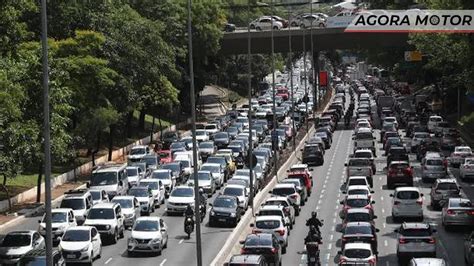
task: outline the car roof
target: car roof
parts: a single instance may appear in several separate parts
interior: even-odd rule
[[[281,210],[281,211],[283,210],[283,206],[277,205],[265,205],[261,206],[260,210],[267,209],[272,209]]]
[[[157,169],[152,171],[154,172],[152,173],[158,172],[156,173],[163,172],[172,172],[171,169]]]
[[[415,191],[420,192],[419,188],[415,187],[398,187],[394,190],[397,192],[402,191]]]
[[[411,261],[417,266],[441,266],[446,265],[446,263],[444,259],[440,258],[413,258]]]
[[[368,199],[368,196],[366,195],[362,195],[359,194],[355,195],[348,195],[347,194],[346,199]]]
[[[361,208],[350,208],[352,209],[348,209],[347,212],[348,213],[365,213],[370,214],[370,210],[369,209]]]
[[[453,178],[454,179],[446,178],[441,178],[443,179],[438,179],[437,178],[436,183],[452,183],[457,184],[457,180]]]
[[[88,231],[92,229],[94,227],[92,226],[88,226],[82,225],[80,226],[76,226],[67,228],[67,231],[76,230]]]
[[[132,200],[136,197],[135,196],[131,196],[124,195],[120,196],[116,196],[111,200],[113,201],[115,199],[127,199]]]
[[[293,168],[308,168],[308,165],[306,164],[295,164],[291,166],[290,169]]]
[[[21,231],[13,231],[6,234],[9,235],[27,235],[25,234],[31,235],[37,231],[31,230],[23,230]]]
[[[273,196],[272,196],[266,199],[265,202],[272,201],[285,201],[289,202],[287,197],[279,196],[275,195]]]
[[[371,244],[367,243],[363,243],[357,242],[359,243],[349,243],[345,244],[344,249],[365,249],[372,250],[371,248]]]
[[[266,216],[267,215],[263,216],[258,216],[254,219],[257,221],[262,221],[275,220],[282,221],[282,217],[280,216],[274,215],[270,215]]]
[[[358,133],[372,133],[372,130],[370,128],[362,127],[358,129]]]
[[[346,225],[346,227],[357,226],[361,226],[370,227],[372,226],[370,222],[348,222]]]
[[[139,217],[135,220],[138,221],[142,220],[147,221],[159,221],[161,218],[157,216],[142,216],[140,217]]]
[[[361,189],[365,190],[369,190],[369,188],[367,186],[363,185],[352,185],[348,187],[347,190],[347,191],[352,190]]]
[[[227,188],[236,188],[245,189],[246,187],[242,185],[236,184],[229,184],[225,186],[224,189]]]
[[[289,187],[294,188],[295,186],[295,185],[291,183],[279,183],[277,184],[276,184],[274,188],[291,188]]]
[[[405,229],[429,229],[430,227],[431,226],[427,223],[409,223],[405,222],[402,224],[402,228]]]
[[[117,204],[118,203],[106,202],[101,202],[103,203],[98,203],[92,206],[92,208],[112,208],[116,206]]]

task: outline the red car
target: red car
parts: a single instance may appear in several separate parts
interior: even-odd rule
[[[295,178],[300,180],[305,186],[307,191],[307,195],[310,196],[311,194],[311,190],[312,186],[311,177],[306,171],[295,171],[293,172],[289,172],[288,174],[288,178]]]
[[[389,166],[387,176],[387,187],[388,189],[392,189],[397,185],[401,184],[405,186],[413,186],[413,169],[409,164],[407,161],[392,161]]]
[[[279,87],[278,86],[276,95],[282,97],[282,98],[284,101],[288,100],[289,96],[289,93],[288,88],[284,87]]]
[[[170,150],[161,150],[157,152],[160,158],[160,161],[162,164],[174,162],[173,161],[172,155]]]

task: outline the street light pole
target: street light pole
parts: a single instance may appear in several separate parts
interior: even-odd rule
[[[316,90],[316,82],[315,69],[314,54],[313,33],[313,0],[310,0],[311,5],[310,3],[311,23],[310,33],[311,41],[311,48],[312,68],[312,74],[311,72],[313,83],[313,121],[315,121],[315,110],[318,108],[319,104],[319,96],[317,91]]]
[[[44,130],[44,158],[45,166],[44,164],[45,184],[45,206],[46,244],[46,265],[50,266],[53,265],[52,254],[52,235],[51,212],[51,154],[50,131],[50,119],[49,96],[49,82],[48,51],[47,28],[47,5],[46,0],[41,0],[41,19],[42,35],[41,39],[42,47],[42,55],[43,89],[44,93],[43,102]]]
[[[276,180],[278,180],[278,169],[277,165],[278,159],[278,136],[276,131],[277,127],[276,112],[276,103],[275,99],[276,95],[275,90],[275,69],[274,46],[274,21],[273,17],[274,13],[274,4],[273,0],[271,0],[271,55],[272,61],[271,59],[272,65],[272,82],[273,112],[273,123],[272,136],[272,140],[274,151],[274,163]]]
[[[293,80],[293,72],[292,51],[292,42],[291,21],[291,16],[290,9],[288,9],[288,16],[289,26],[288,24],[289,30],[289,52],[290,72],[290,90],[291,94],[292,112],[291,111],[292,117],[291,116],[292,122],[292,127],[293,133],[296,133],[296,128],[295,125],[294,116],[295,108],[294,101]],[[293,148],[296,148],[296,134],[293,137]]]
[[[306,65],[306,53],[307,55],[306,46],[306,26],[303,33],[303,62],[304,60],[303,68],[305,77],[304,81],[305,95],[304,99],[305,103],[306,112],[305,116],[305,120],[306,132],[308,132],[308,118],[309,118],[308,114],[309,114],[308,106],[307,101],[308,103],[309,97],[307,87],[307,78],[308,80]]]
[[[198,170],[197,153],[196,130],[196,112],[195,91],[193,63],[193,52],[192,29],[192,0],[188,0],[188,26],[187,30],[188,38],[189,67],[190,89],[191,108],[192,116],[192,127],[193,159],[194,192],[195,196],[194,203],[195,211],[196,237],[196,245],[197,265],[202,266],[201,236],[200,219],[201,221],[200,208],[200,199],[198,177]]]
[[[248,60],[248,105],[249,105],[248,109],[249,131],[249,147],[248,162],[250,178],[250,192],[249,203],[251,207],[252,215],[254,215],[253,200],[254,188],[253,181],[254,183],[253,176],[253,156],[252,123],[252,104],[251,100],[252,96],[251,79],[251,40],[250,25],[248,25],[248,54],[247,52]],[[251,19],[250,16],[251,12],[250,7],[250,0],[246,3],[248,4],[248,19],[250,24]]]

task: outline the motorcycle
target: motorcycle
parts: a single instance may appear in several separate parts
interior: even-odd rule
[[[320,265],[320,260],[319,253],[320,255],[319,246],[320,242],[308,242],[304,245],[306,245],[307,259],[307,265],[312,265],[317,266],[315,265]]]
[[[188,239],[190,239],[190,236],[191,234],[194,230],[194,220],[191,216],[187,216],[185,217],[184,228],[185,232],[187,235]]]

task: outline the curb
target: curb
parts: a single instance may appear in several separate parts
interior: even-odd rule
[[[232,251],[244,234],[245,234],[251,220],[253,212],[253,210],[245,213],[245,214],[229,236],[223,246],[210,265],[222,265],[229,260],[232,255]],[[285,162],[279,169],[277,173],[277,176],[273,176],[270,182],[255,196],[254,201],[254,206],[259,206],[268,196],[269,191],[278,183],[277,177],[281,177],[285,172],[289,165],[296,157],[296,155],[302,145],[304,146],[305,140],[314,132],[315,128],[313,125],[296,147]],[[332,100],[334,95],[331,95],[330,99],[321,113],[327,110],[329,104]]]

